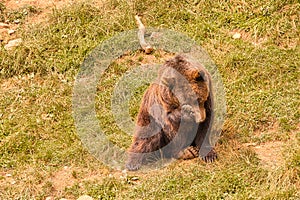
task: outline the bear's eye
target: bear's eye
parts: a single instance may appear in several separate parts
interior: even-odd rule
[[[205,73],[203,71],[199,71],[201,72],[198,72],[198,74],[195,80],[198,82],[202,82],[205,81]]]

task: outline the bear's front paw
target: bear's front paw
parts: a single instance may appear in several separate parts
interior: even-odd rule
[[[129,161],[131,162],[127,162],[126,164],[126,168],[130,171],[137,171],[139,168],[140,170],[141,164],[140,162]]]
[[[206,162],[211,162],[215,161],[218,157],[218,156],[215,150],[213,149],[205,156],[201,158]]]
[[[192,146],[190,146],[184,149],[185,150],[180,151],[178,155],[178,159],[187,160],[187,159],[191,159],[195,158],[199,156],[199,148]]]

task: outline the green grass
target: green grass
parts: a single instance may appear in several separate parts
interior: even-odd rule
[[[99,7],[88,2],[75,4],[63,9],[53,9],[48,21],[41,25],[29,26],[22,25],[23,29],[19,36],[23,38],[24,43],[13,51],[6,51],[1,43],[0,57],[0,199],[44,199],[48,197],[76,199],[79,195],[88,194],[95,198],[114,199],[279,199],[300,199],[300,143],[299,120],[300,94],[299,90],[300,68],[300,16],[299,12],[300,6],[297,0],[247,1],[181,1],[177,0],[141,1],[109,0]],[[175,162],[163,169],[143,173],[139,172],[124,174],[107,167],[90,155],[82,145],[76,133],[72,112],[72,94],[75,78],[84,59],[99,43],[122,31],[136,28],[134,17],[137,13],[142,14],[146,27],[159,27],[168,28],[186,34],[207,50],[217,65],[222,78],[226,92],[227,110],[226,121],[217,148],[221,157],[216,163],[206,164],[197,160]],[[130,137],[123,134],[114,124],[109,111],[111,90],[118,78],[129,69],[137,66],[148,57],[140,52],[133,52],[124,59],[111,65],[98,87],[96,107],[100,123],[113,141],[126,147],[130,144]],[[253,148],[242,145],[249,142],[262,143],[280,141],[284,144],[282,151],[284,162],[276,168],[266,167],[259,159]],[[8,10],[0,3],[0,20],[26,20],[23,10]],[[136,115],[139,101],[145,87],[140,89],[132,100],[135,106],[130,107],[132,116]],[[231,31],[239,31],[242,35],[241,39],[233,39]],[[27,7],[29,15],[38,14],[39,9]],[[56,177],[67,180],[58,187]],[[155,62],[162,62],[162,55],[149,55],[156,57]]]

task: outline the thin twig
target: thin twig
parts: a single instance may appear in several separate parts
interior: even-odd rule
[[[147,54],[151,53],[153,51],[153,47],[149,44],[147,44],[144,37],[145,33],[145,27],[141,21],[139,16],[137,15],[136,14],[135,18],[137,22],[139,31],[138,32],[138,37],[140,44],[142,48],[145,52]]]

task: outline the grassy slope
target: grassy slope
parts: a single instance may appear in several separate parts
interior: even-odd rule
[[[49,23],[45,26],[32,27],[23,33],[24,44],[10,53],[1,48],[0,67],[0,168],[0,198],[37,198],[43,199],[47,196],[74,198],[81,194],[88,194],[94,197],[115,198],[176,199],[258,199],[275,199],[300,198],[299,192],[300,187],[299,82],[300,50],[299,46],[300,5],[296,0],[253,1],[245,2],[237,1],[207,1],[151,0],[146,2],[138,1],[129,4],[125,1],[110,1],[101,8],[97,8],[89,4],[77,4],[62,10],[53,10]],[[81,63],[86,55],[98,44],[118,32],[135,28],[134,14],[143,14],[147,26],[168,28],[185,33],[195,40],[206,49],[219,67],[227,93],[228,113],[223,133],[218,145],[220,160],[212,164],[205,164],[199,161],[176,162],[165,169],[147,173],[130,173],[127,178],[120,178],[120,173],[107,168],[91,156],[82,146],[76,134],[73,123],[71,102],[74,79]],[[247,142],[268,142],[282,140],[285,144],[283,152],[285,161],[282,166],[274,169],[263,167],[253,150],[241,144]],[[62,184],[58,192],[54,178],[65,166],[72,166],[71,174],[73,182],[67,186]],[[242,38],[236,40],[231,38],[231,32],[235,30],[242,33]],[[86,179],[92,174],[96,174],[95,179]],[[133,176],[138,177],[139,181],[130,180]],[[8,172],[13,177],[5,177]],[[5,12],[0,16],[6,18]]]

